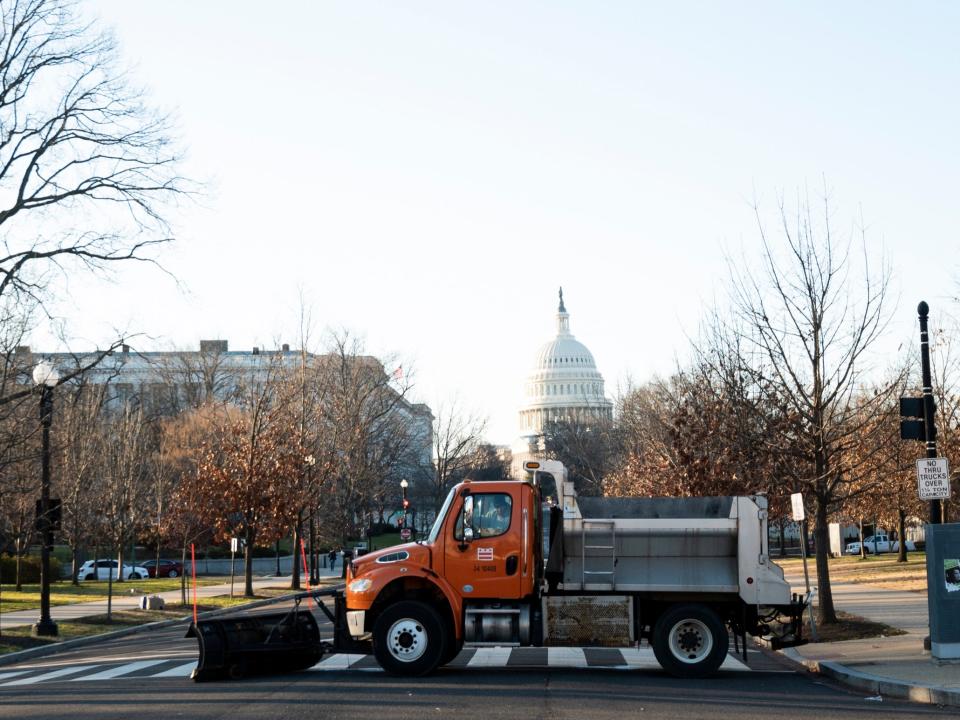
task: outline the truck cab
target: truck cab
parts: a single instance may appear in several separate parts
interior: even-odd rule
[[[662,666],[677,676],[701,676],[715,671],[726,656],[730,629],[737,636],[768,634],[776,616],[787,614],[791,626],[780,636],[781,644],[798,644],[803,602],[793,598],[779,568],[766,557],[766,502],[748,498],[675,498],[583,499],[584,513],[563,465],[554,461],[528,462],[529,480],[460,483],[450,491],[426,539],[357,557],[349,566],[345,599],[347,628],[354,641],[372,641],[374,654],[385,671],[400,675],[423,675],[452,660],[463,647],[634,643],[647,638]],[[543,481],[552,480],[557,503],[544,509]]]

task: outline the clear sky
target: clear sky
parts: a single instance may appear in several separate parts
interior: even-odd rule
[[[724,252],[755,259],[759,242],[751,202],[774,211],[777,193],[830,188],[836,229],[844,236],[862,211],[872,251],[892,264],[897,308],[888,350],[916,337],[916,302],[927,299],[936,315],[957,292],[960,167],[960,4],[949,2],[471,2],[167,0],[98,0],[89,8],[114,30],[133,75],[159,106],[175,112],[189,156],[184,172],[209,183],[203,203],[171,212],[178,239],[163,259],[182,287],[155,270],[127,266],[108,284],[74,280],[61,309],[78,349],[110,340],[114,328],[146,333],[137,348],[195,347],[200,338],[228,338],[232,350],[295,341],[300,295],[307,297],[317,327],[347,328],[364,338],[369,352],[396,355],[416,372],[415,398],[435,406],[454,397],[490,418],[490,440],[511,443],[523,386],[539,345],[553,337],[557,287],[563,284],[573,332],[594,354],[611,396],[627,375],[639,382],[670,370],[725,280]]]

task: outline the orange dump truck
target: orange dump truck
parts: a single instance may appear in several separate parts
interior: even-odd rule
[[[529,481],[463,482],[451,490],[426,539],[364,555],[349,567],[345,603],[346,624],[353,640],[371,640],[374,654],[383,669],[396,674],[423,675],[454,658],[464,646],[528,646],[649,641],[662,668],[678,676],[704,676],[717,670],[728,652],[730,632],[739,643],[748,634],[770,637],[780,646],[801,644],[800,629],[805,600],[792,595],[781,569],[769,560],[765,498],[739,497],[707,498],[579,498],[560,462],[528,462]]]
[[[667,498],[579,498],[559,461],[527,462],[527,481],[463,482],[452,488],[425,539],[366,554],[349,564],[345,592],[336,591],[334,613],[321,606],[336,626],[332,649],[370,648],[383,669],[397,675],[425,675],[453,659],[464,647],[634,645],[648,640],[661,667],[676,676],[699,677],[713,673],[727,656],[731,634],[746,656],[746,634],[769,638],[776,646],[800,645],[804,599],[792,594],[780,568],[769,559],[766,502],[762,497]],[[294,612],[259,630],[267,658],[271,642],[289,663],[309,666],[323,653],[315,625]],[[200,677],[219,668],[234,676],[239,656],[222,651],[214,629],[202,623],[192,631],[201,639]],[[228,644],[234,631],[220,631]],[[205,664],[204,637],[209,645]]]

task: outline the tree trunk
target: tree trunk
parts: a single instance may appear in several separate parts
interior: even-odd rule
[[[71,565],[72,585],[79,586],[78,575],[80,563],[79,562],[79,545],[75,545],[71,547],[72,558]]]
[[[785,524],[782,518],[778,523],[779,547],[779,557],[783,558],[787,556],[785,544]]]
[[[182,546],[182,560],[181,565],[185,571],[181,575],[181,604],[186,607],[187,603],[187,570],[186,572],[187,564],[187,546],[185,542]],[[195,572],[195,568],[191,565],[191,577]]]
[[[866,548],[864,540],[863,520],[862,517],[859,520],[859,530],[860,552],[861,559],[866,559]]]
[[[832,624],[837,622],[837,617],[833,602],[829,578],[828,552],[829,546],[829,532],[828,527],[827,504],[824,498],[817,496],[815,533],[818,598],[818,622],[822,624]]]
[[[112,603],[113,581],[113,577],[114,573],[112,568],[108,568],[108,588],[107,611],[106,615],[107,617],[107,623],[112,623]],[[122,569],[118,566],[118,575]]]
[[[123,571],[124,549],[123,533],[121,532],[120,538],[118,544],[118,551],[116,556],[118,561],[117,572],[117,582],[124,582]]]
[[[295,590],[300,590],[300,563],[298,562],[300,550],[300,535],[301,519],[298,513],[297,522],[293,528],[292,539],[292,553],[293,557],[290,589]]]
[[[244,550],[245,580],[245,585],[244,596],[250,598],[254,598],[252,569],[253,561],[253,542],[256,535],[250,530],[246,530],[245,537],[246,542]]]
[[[898,540],[899,546],[897,562],[908,562],[905,534],[905,519],[906,515],[903,509],[898,509]]]
[[[21,542],[18,537],[16,544],[16,554],[15,577],[15,588],[17,592],[22,591],[21,566],[22,559]]]

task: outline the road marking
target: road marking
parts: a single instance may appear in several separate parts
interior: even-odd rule
[[[148,676],[152,678],[177,677],[189,677],[196,666],[196,661],[191,661],[191,662],[178,665],[165,671]]]
[[[725,670],[731,670],[748,671],[751,669],[742,662],[731,655],[728,654],[723,663],[721,664],[720,669]]]
[[[23,685],[29,685],[54,679],[68,675],[85,671],[98,666],[83,665],[68,667],[42,674],[3,683],[4,687]]]
[[[28,670],[20,670],[16,671],[0,673],[0,681],[21,675],[30,671]]]
[[[548,647],[548,665],[551,667],[587,667],[588,665],[583,649],[570,647]]]
[[[75,682],[91,681],[111,679],[134,672],[138,670],[157,665],[166,661],[162,660],[144,660],[142,661],[132,662],[78,678],[71,678],[70,681]]]
[[[651,648],[646,647],[640,648],[621,648],[620,651],[625,663],[627,669],[659,669],[660,667]]]
[[[476,649],[476,652],[467,664],[467,667],[501,667],[506,666],[513,648],[509,647],[482,647]]]
[[[327,658],[310,668],[312,670],[339,670],[348,669],[354,664],[368,656],[364,654],[338,653]]]

